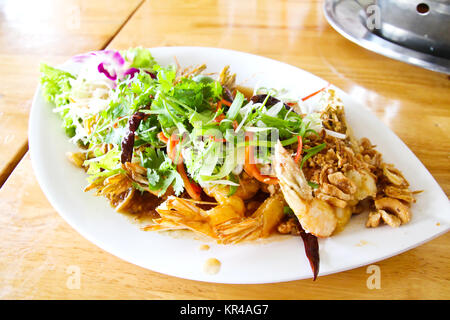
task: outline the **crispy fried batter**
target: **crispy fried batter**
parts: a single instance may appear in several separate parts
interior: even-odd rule
[[[177,70],[181,70],[176,78],[175,83],[179,82],[181,79],[185,77],[190,78],[200,74],[207,68],[206,64],[201,64],[203,65],[200,65],[191,69],[191,67],[188,67],[182,70],[178,67]]]
[[[336,95],[334,89],[330,89],[326,92],[329,95],[328,100],[328,105],[322,113],[321,116],[323,127],[329,130],[345,134],[347,131],[347,126],[345,118],[344,108],[342,102]]]
[[[344,112],[343,108],[339,106],[335,108],[328,106],[322,114],[321,117],[322,122],[324,127],[329,130],[345,134],[347,129],[344,119]]]
[[[233,90],[235,87],[236,74],[232,74],[230,71],[230,67],[229,66],[225,66],[220,73],[219,77],[219,81],[222,86],[228,88],[229,90]]]
[[[329,130],[348,134],[344,140],[328,135],[323,131],[317,136],[311,135],[304,146],[305,151],[326,141],[326,148],[306,161],[303,169],[306,179],[320,185],[313,192],[313,196],[327,202],[333,206],[341,208],[351,207],[354,213],[360,212],[359,202],[368,197],[373,207],[378,199],[388,198],[394,200],[397,208],[401,208],[402,218],[390,210],[381,208],[369,214],[367,222],[367,227],[376,227],[383,221],[392,226],[397,226],[399,220],[401,224],[409,222],[410,216],[408,206],[415,201],[413,192],[409,191],[409,184],[400,171],[391,164],[383,162],[382,156],[368,138],[362,138],[358,143],[351,133],[351,129],[346,123],[344,112],[339,101],[333,98],[321,116],[323,126]],[[358,185],[353,181],[357,177]],[[364,187],[368,190],[362,192]]]

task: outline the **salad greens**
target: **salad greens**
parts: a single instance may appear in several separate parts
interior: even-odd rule
[[[42,64],[40,69],[43,95],[47,101],[54,104],[54,111],[60,115],[65,132],[73,141],[86,149],[87,158],[84,163],[91,182],[99,178],[105,178],[125,170],[121,161],[122,143],[130,133],[130,120],[135,113],[140,112],[146,114],[133,133],[134,143],[132,154],[132,162],[145,169],[147,184],[137,184],[136,188],[163,195],[170,186],[178,196],[187,187],[186,183],[195,182],[203,186],[221,184],[230,186],[230,195],[236,191],[244,162],[243,152],[247,146],[255,147],[255,162],[263,165],[271,163],[271,148],[279,139],[284,146],[297,144],[299,135],[305,142],[308,135],[321,129],[320,119],[314,113],[304,118],[280,102],[268,105],[269,93],[262,103],[256,103],[246,98],[241,92],[237,91],[233,101],[226,101],[222,84],[211,77],[203,75],[182,76],[175,65],[160,66],[147,48],[134,48],[124,51],[104,50],[74,57],[73,61],[81,63],[80,71],[75,74]],[[306,150],[301,165],[309,158],[324,149],[325,143]],[[182,158],[184,165],[176,162]],[[110,148],[101,148],[106,144]]]

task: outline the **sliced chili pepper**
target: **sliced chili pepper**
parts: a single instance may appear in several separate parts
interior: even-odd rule
[[[295,156],[294,160],[297,164],[300,161],[301,157],[303,144],[302,141],[302,137],[300,136],[298,136],[298,144],[296,156]]]

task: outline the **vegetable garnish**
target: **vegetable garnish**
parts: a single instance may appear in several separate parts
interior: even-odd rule
[[[261,182],[268,184],[278,184],[278,179],[275,177],[267,175],[262,175],[255,162],[254,153],[254,147],[250,145],[246,145],[245,148],[245,162],[244,169],[247,173],[248,174],[256,179]],[[246,141],[251,141],[253,136],[254,135],[250,133],[246,138]]]
[[[43,93],[47,100],[55,104],[55,111],[61,115],[66,132],[72,140],[90,151],[104,149],[106,153],[96,155],[85,164],[92,165],[102,162],[101,158],[108,154],[108,161],[118,165],[101,167],[101,177],[108,177],[116,174],[121,164],[140,162],[140,166],[148,170],[148,182],[141,181],[139,185],[148,185],[149,190],[161,193],[178,183],[176,190],[182,192],[179,182],[183,180],[183,186],[193,197],[198,198],[198,186],[229,184],[233,193],[240,182],[239,175],[231,174],[241,167],[252,177],[266,184],[279,183],[276,177],[260,173],[264,169],[270,168],[273,148],[278,138],[284,147],[297,143],[295,161],[302,166],[307,160],[322,149],[325,145],[304,149],[303,144],[308,134],[317,134],[317,121],[291,111],[295,103],[274,96],[278,91],[269,89],[263,94],[247,97],[233,87],[228,87],[227,77],[222,83],[208,76],[196,72],[183,75],[175,65],[159,66],[148,49],[136,48],[123,51],[106,50],[92,52],[74,57],[73,62],[82,63],[80,73],[74,74],[45,65],[41,65]],[[300,100],[304,100],[324,90],[322,89]],[[94,171],[97,178],[98,171],[88,169],[88,174]]]
[[[159,132],[157,135],[157,136],[162,142],[167,143],[168,143],[169,139],[165,136],[163,132]]]
[[[327,89],[330,85],[330,84],[329,82],[326,86],[306,96],[300,99],[303,101],[305,101],[320,93],[321,92],[322,92]]]
[[[345,225],[361,201],[369,200],[373,209],[365,226],[376,227],[382,222],[396,227],[411,220],[409,209],[415,194],[408,189],[408,182],[393,165],[385,163],[368,139],[357,140],[345,119],[344,105],[329,85],[302,98],[289,96],[290,92],[261,87],[248,94],[249,90],[235,85],[236,76],[226,67],[219,73],[205,73],[206,65],[184,69],[173,65],[159,66],[148,49],[137,48],[123,51],[108,50],[93,52],[73,58],[81,66],[76,74],[41,64],[41,85],[44,98],[54,105],[54,111],[60,115],[65,133],[83,150],[71,154],[71,160],[87,172],[89,185],[85,188],[108,198],[117,211],[150,214],[153,223],[144,230],[188,229],[211,238],[220,243],[229,244],[266,237],[275,232],[301,236],[315,277],[319,271],[318,237],[328,237]]]
[[[224,99],[220,100],[220,103],[225,105],[229,107],[230,107],[232,103]]]
[[[301,136],[296,137],[298,138],[298,145],[296,155],[294,159],[297,164],[301,158],[302,150],[303,145],[302,138]]]
[[[304,151],[306,154],[302,159],[300,166],[302,169],[304,164],[309,158],[310,158],[321,151],[326,147],[326,143],[322,143],[322,144],[316,146],[309,149],[304,149]]]
[[[201,200],[201,193],[202,189],[189,179],[186,173],[184,165],[182,161],[182,157],[181,152],[177,154],[176,149],[177,145],[179,145],[180,139],[173,134],[168,140],[167,146],[168,148],[167,152],[172,162],[176,164],[178,173],[179,173],[183,181],[184,186],[187,192],[192,199],[197,200]]]
[[[202,189],[194,182],[189,179],[186,173],[183,163],[179,163],[177,166],[177,170],[178,172],[181,176],[182,177],[185,188],[190,197],[195,200],[201,200],[201,195]]]

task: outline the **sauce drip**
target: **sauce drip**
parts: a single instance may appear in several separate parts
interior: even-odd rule
[[[221,264],[221,262],[215,258],[210,258],[205,262],[204,267],[204,272],[211,275],[217,274],[220,270]]]

